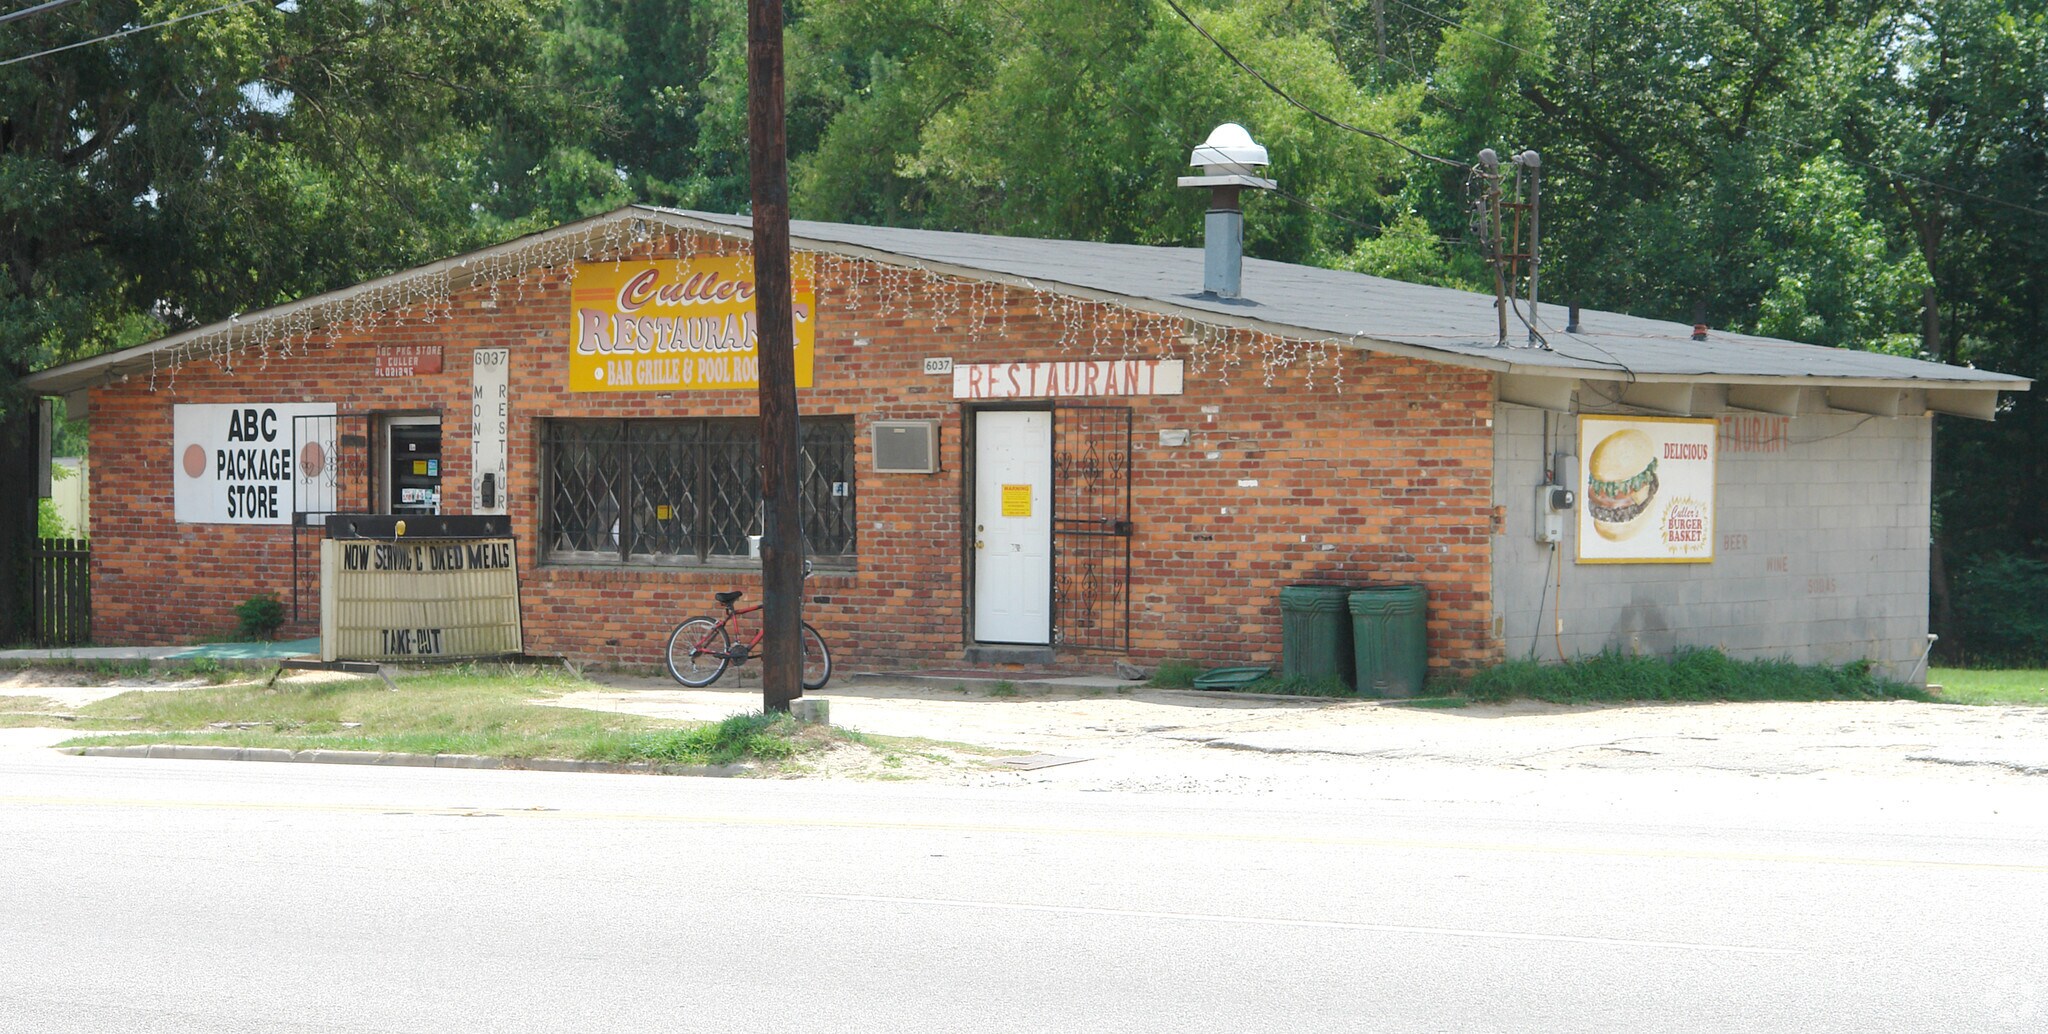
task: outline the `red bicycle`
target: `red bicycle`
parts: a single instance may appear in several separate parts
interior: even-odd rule
[[[669,638],[666,654],[667,669],[680,684],[698,689],[716,682],[732,665],[742,664],[756,653],[765,633],[765,626],[757,628],[747,637],[741,617],[761,611],[763,605],[735,606],[744,591],[732,590],[716,593],[714,600],[725,611],[723,618],[693,617],[679,624]],[[801,622],[803,666],[801,680],[804,690],[816,690],[825,686],[832,672],[831,656],[821,635],[807,622]],[[811,574],[808,560],[805,565],[805,578]]]

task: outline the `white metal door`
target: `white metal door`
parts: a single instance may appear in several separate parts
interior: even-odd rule
[[[1050,640],[1052,515],[1051,510],[1051,414],[1047,412],[994,411],[976,416],[974,545],[975,565],[974,638],[984,642],[1047,644]]]

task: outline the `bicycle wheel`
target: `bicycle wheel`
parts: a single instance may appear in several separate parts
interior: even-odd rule
[[[705,687],[716,681],[725,671],[729,664],[729,637],[723,624],[708,617],[694,617],[679,624],[669,638],[666,654],[667,667],[671,675],[681,684],[695,688]]]
[[[802,688],[806,690],[815,690],[823,688],[829,680],[832,669],[831,657],[822,636],[807,622],[803,622],[801,632],[803,655]]]

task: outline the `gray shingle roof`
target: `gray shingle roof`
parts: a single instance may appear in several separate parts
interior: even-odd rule
[[[1522,373],[1655,379],[1758,380],[1941,382],[1941,386],[2024,389],[2030,382],[2010,375],[1892,356],[1713,330],[1704,341],[1692,341],[1690,325],[1582,309],[1579,334],[1564,333],[1564,308],[1545,304],[1539,318],[1552,349],[1495,346],[1498,322],[1492,296],[1341,271],[1249,258],[1243,262],[1243,299],[1228,300],[1202,295],[1204,254],[1201,249],[1112,244],[794,221],[790,230],[795,247],[807,242],[846,245],[964,271],[979,271],[1125,298],[1162,307],[1249,321],[1300,337],[1352,339],[1369,348],[1378,343],[1450,363]],[[746,217],[649,209],[727,227],[746,227]],[[1510,316],[1510,340],[1525,340],[1523,325]]]
[[[1204,256],[1200,249],[1111,244],[797,221],[791,227],[794,248],[868,256],[961,276],[1029,283],[1036,287],[1311,340],[1327,339],[1452,364],[1527,375],[1624,380],[1919,387],[2025,391],[2028,379],[1905,358],[1715,331],[1696,343],[1686,325],[1590,310],[1580,313],[1581,333],[1563,333],[1564,309],[1546,304],[1541,318],[1551,349],[1495,346],[1496,318],[1491,295],[1419,285],[1354,273],[1254,259],[1243,261],[1243,299],[1225,300],[1201,294]],[[635,205],[461,256],[239,317],[243,329],[296,314],[314,315],[340,302],[500,255],[598,229],[646,219],[731,233],[750,224],[746,217]],[[40,371],[23,379],[28,388],[63,394],[152,368],[158,353],[221,335],[232,326],[227,320],[130,348]],[[1511,320],[1511,340],[1525,337],[1519,323]]]

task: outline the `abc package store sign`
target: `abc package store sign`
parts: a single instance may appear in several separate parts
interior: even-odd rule
[[[569,338],[569,389],[580,392],[757,389],[759,368],[758,323],[751,258],[711,256],[682,261],[580,264],[572,287]],[[813,265],[810,255],[792,255],[792,292],[796,386],[811,387],[815,331]]]
[[[332,417],[336,411],[333,404],[293,404],[257,403],[228,405],[174,405],[173,471],[175,520],[186,523],[241,524],[290,524],[293,516],[293,479],[301,463],[309,460],[313,467],[325,467],[326,456],[301,457],[294,439],[295,417]]]
[[[1713,561],[1715,472],[1718,422],[1712,419],[1581,416],[1579,426],[1578,562],[1585,563],[1707,563]]]

